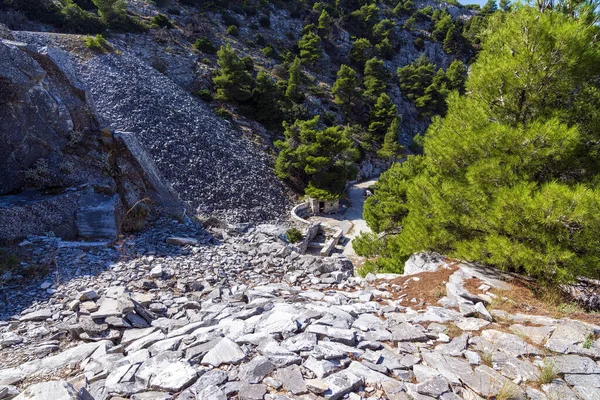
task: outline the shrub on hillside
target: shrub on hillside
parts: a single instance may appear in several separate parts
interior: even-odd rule
[[[171,22],[166,16],[162,14],[157,14],[159,15],[154,16],[151,21],[151,25],[154,27],[161,28],[165,28],[169,29],[173,28],[173,24]]]
[[[235,37],[239,36],[239,30],[237,26],[235,25],[229,25],[227,29],[227,33],[232,36],[236,36]]]
[[[194,44],[194,47],[198,50],[204,53],[211,54],[215,54],[217,51],[217,49],[210,40],[206,37],[202,37],[202,38],[197,39]]]
[[[106,40],[101,34],[98,34],[94,36],[89,36],[89,35],[84,38],[84,42],[87,48],[97,51],[102,52],[106,52],[110,50],[110,46]]]
[[[202,89],[197,92],[198,97],[199,97],[203,100],[209,102],[213,100],[213,96],[210,90],[206,89]]]

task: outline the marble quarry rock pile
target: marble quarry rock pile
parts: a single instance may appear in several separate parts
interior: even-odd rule
[[[228,121],[218,116],[202,101],[131,52],[119,54],[107,54],[84,58],[72,57],[77,75],[88,86],[102,120],[119,130],[131,133],[149,153],[151,158],[164,178],[190,206],[191,211],[195,211],[204,216],[215,216],[231,222],[265,222],[286,220],[290,206],[289,191],[275,175],[273,169],[273,161],[267,153],[247,139]],[[36,47],[61,46],[61,41],[43,33],[15,32],[17,38]]]
[[[58,399],[273,399],[519,399],[597,399],[600,394],[600,327],[579,321],[505,312],[484,307],[494,295],[488,289],[502,287],[503,281],[470,263],[454,265],[440,304],[423,307],[388,276],[355,277],[347,260],[338,256],[327,259],[297,254],[280,237],[280,228],[272,225],[238,226],[219,240],[192,225],[169,221],[128,239],[117,249],[65,249],[60,257],[63,284],[43,279],[33,282],[8,307],[12,316],[0,324],[0,399],[42,399],[46,392]],[[449,267],[435,255],[416,255],[413,261],[426,260],[421,266],[429,270]],[[484,294],[474,295],[465,288],[465,280],[476,276],[481,280]],[[104,266],[95,273],[85,270],[82,259]],[[430,272],[415,271],[422,280]]]

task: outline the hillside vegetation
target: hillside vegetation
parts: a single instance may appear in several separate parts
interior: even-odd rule
[[[403,164],[396,164],[378,181],[374,197],[367,200],[364,217],[377,235],[365,235],[355,243],[355,249],[363,255],[371,257],[366,269],[401,272],[406,258],[416,251],[433,250],[458,258],[477,261],[511,271],[525,272],[544,281],[566,281],[581,275],[597,278],[600,272],[600,112],[600,53],[597,5],[564,3],[554,9],[523,6],[512,12],[498,12],[489,21],[488,28],[482,38],[483,47],[471,69],[464,95],[452,94],[448,100],[448,111],[444,118],[435,118],[424,139],[424,154],[410,157]]]
[[[126,1],[122,0],[0,0],[0,10],[17,12],[58,32],[86,34],[85,44],[98,54],[113,51],[111,41],[127,31],[139,35],[153,34],[158,43],[165,42],[164,55],[151,61],[158,71],[168,73],[168,55],[192,51],[198,56],[194,86],[188,88],[212,106],[217,114],[244,127],[250,122],[260,124],[267,133],[267,144],[279,156],[276,166],[277,175],[299,192],[326,198],[339,197],[347,181],[358,176],[360,162],[371,162],[383,170],[405,153],[406,144],[420,152],[420,138],[432,117],[446,113],[446,99],[454,89],[463,93],[468,65],[480,47],[479,35],[487,18],[498,10],[492,1],[482,9],[435,1],[387,0],[300,1],[296,2],[256,0],[219,1],[183,0]],[[13,29],[23,29],[14,14],[7,13],[2,19]]]

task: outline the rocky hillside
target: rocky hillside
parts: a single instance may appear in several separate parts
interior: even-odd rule
[[[1,340],[0,398],[33,399],[266,399],[273,400],[296,399],[598,399],[600,370],[598,363],[600,326],[566,318],[505,312],[497,307],[511,286],[506,277],[472,265],[448,261],[438,255],[415,255],[405,269],[416,274],[403,277],[388,275],[353,278],[351,266],[342,259],[324,259],[298,255],[277,239],[281,229],[274,226],[231,227],[219,232],[220,244],[207,232],[174,222],[163,223],[145,233],[125,240],[116,249],[72,248],[44,239],[23,245],[31,251],[46,253],[56,247],[56,261],[62,266],[55,280],[37,280],[18,293],[6,292],[2,309],[6,319],[0,324]]]
[[[148,161],[157,165],[151,175],[164,177],[165,181],[188,206],[188,215],[215,216],[228,221],[281,221],[286,219],[293,195],[273,174],[274,140],[281,138],[281,121],[267,128],[247,115],[255,99],[248,104],[213,99],[216,89],[213,79],[219,72],[216,49],[228,43],[247,64],[253,78],[264,72],[281,88],[289,77],[288,70],[304,31],[317,23],[318,12],[307,7],[280,3],[240,5],[233,1],[230,8],[182,1],[158,2],[134,0],[126,2],[126,10],[101,11],[88,2],[76,2],[72,9],[41,2],[37,7],[1,2],[0,21],[6,23],[14,32],[3,29],[7,38],[12,37],[35,54],[60,54],[60,73],[68,74],[68,81],[53,82],[52,70],[36,77],[38,84],[49,85],[51,93],[69,108],[75,96],[91,108],[87,113],[67,116],[63,107],[58,117],[50,116],[35,124],[63,124],[49,129],[61,131],[62,139],[43,137],[44,146],[54,149],[52,158],[39,145],[32,147],[22,165],[10,165],[4,194],[51,188],[55,191],[103,179],[96,171],[93,178],[88,176],[92,159],[85,166],[60,157],[68,140],[72,149],[88,155],[96,152],[72,144],[80,132],[105,128],[128,133],[128,137],[139,142],[139,149],[149,154]],[[440,42],[429,37],[437,23],[432,19],[434,10],[462,23],[475,13],[460,6],[424,1],[411,6],[409,11],[422,16],[413,24],[408,24],[410,13],[403,14],[387,4],[378,5],[376,20],[386,27],[394,49],[385,59],[388,92],[401,121],[400,135],[407,144],[416,133],[423,132],[429,122],[399,90],[395,69],[409,64],[423,54],[438,68],[447,69],[454,58],[467,59],[467,55],[449,55]],[[341,15],[332,23],[329,35],[323,34],[320,59],[315,65],[303,64],[300,83],[303,100],[286,106],[286,120],[321,115],[321,123],[340,125],[358,123],[366,126],[371,105],[364,103],[356,112],[346,113],[334,99],[333,88],[341,64],[352,64],[362,76],[362,61],[353,61],[352,54],[358,35]],[[390,164],[377,158],[370,139],[352,138],[365,142],[360,177],[377,175]],[[102,30],[108,41],[105,48],[94,48],[85,36],[70,32],[91,31],[99,20],[109,29]],[[43,222],[38,229],[11,233],[12,238],[52,231],[61,236],[78,236],[72,226],[53,229]],[[146,197],[140,192],[123,203],[121,215]],[[34,197],[8,198],[2,203],[27,205],[38,200]],[[6,127],[6,142],[12,142],[16,120]],[[60,177],[53,180],[44,175],[44,184],[39,184],[43,174]],[[374,47],[364,55],[376,56]],[[23,182],[26,176],[35,182]]]
[[[0,90],[3,100],[0,104],[0,149],[4,156],[0,162],[0,242],[17,240],[31,234],[53,234],[66,238],[116,238],[119,228],[143,224],[143,218],[134,218],[149,214],[149,207],[139,206],[132,215],[126,213],[144,199],[172,215],[183,216],[183,209],[176,195],[168,185],[163,182],[153,162],[147,158],[135,138],[125,133],[116,133],[99,121],[91,95],[76,73],[67,53],[51,47],[39,48],[28,47],[26,43],[15,41],[10,33],[4,33],[6,38],[0,42]]]
[[[382,129],[393,148],[401,135],[404,144],[427,127],[431,113],[443,111],[449,89],[463,89],[467,60],[474,50],[469,22],[476,12],[458,5],[430,1],[326,2],[157,0],[45,2],[0,2],[0,19],[13,29],[0,28],[0,161],[0,242],[15,245],[0,249],[0,400],[337,400],[417,400],[600,399],[600,318],[542,287],[527,278],[430,253],[416,253],[405,262],[403,275],[370,273],[358,278],[355,265],[344,256],[320,257],[303,254],[287,240],[284,223],[294,196],[273,173],[274,153],[283,130],[267,122],[321,115],[313,134],[354,132],[347,142],[361,150],[362,176],[376,175],[398,156],[379,158]],[[346,103],[334,87],[339,76],[346,82]],[[366,58],[376,70],[367,85]],[[208,218],[203,227],[187,216],[194,214]],[[97,28],[106,38],[81,35]],[[396,68],[409,65],[402,83]],[[289,146],[299,138],[286,132]]]
[[[133,55],[125,54],[96,55],[85,48],[78,37],[74,39],[68,35],[55,35],[14,32],[16,38],[39,49],[48,46],[73,50],[73,45],[82,52],[84,56],[77,56],[77,51],[71,51],[71,58],[77,75],[87,87],[91,88],[91,96],[103,121],[114,128],[131,133],[149,153],[161,173],[182,199],[190,205],[190,211],[204,216],[215,215],[230,221],[259,221],[284,220],[289,206],[287,191],[272,173],[268,156],[246,139],[229,123],[217,117],[200,101],[169,79]]]

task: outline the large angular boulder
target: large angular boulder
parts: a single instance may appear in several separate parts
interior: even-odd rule
[[[432,252],[422,252],[411,255],[410,257],[405,263],[403,275],[411,275],[423,272],[433,272],[438,270],[442,266],[446,264],[445,257],[438,253]]]

